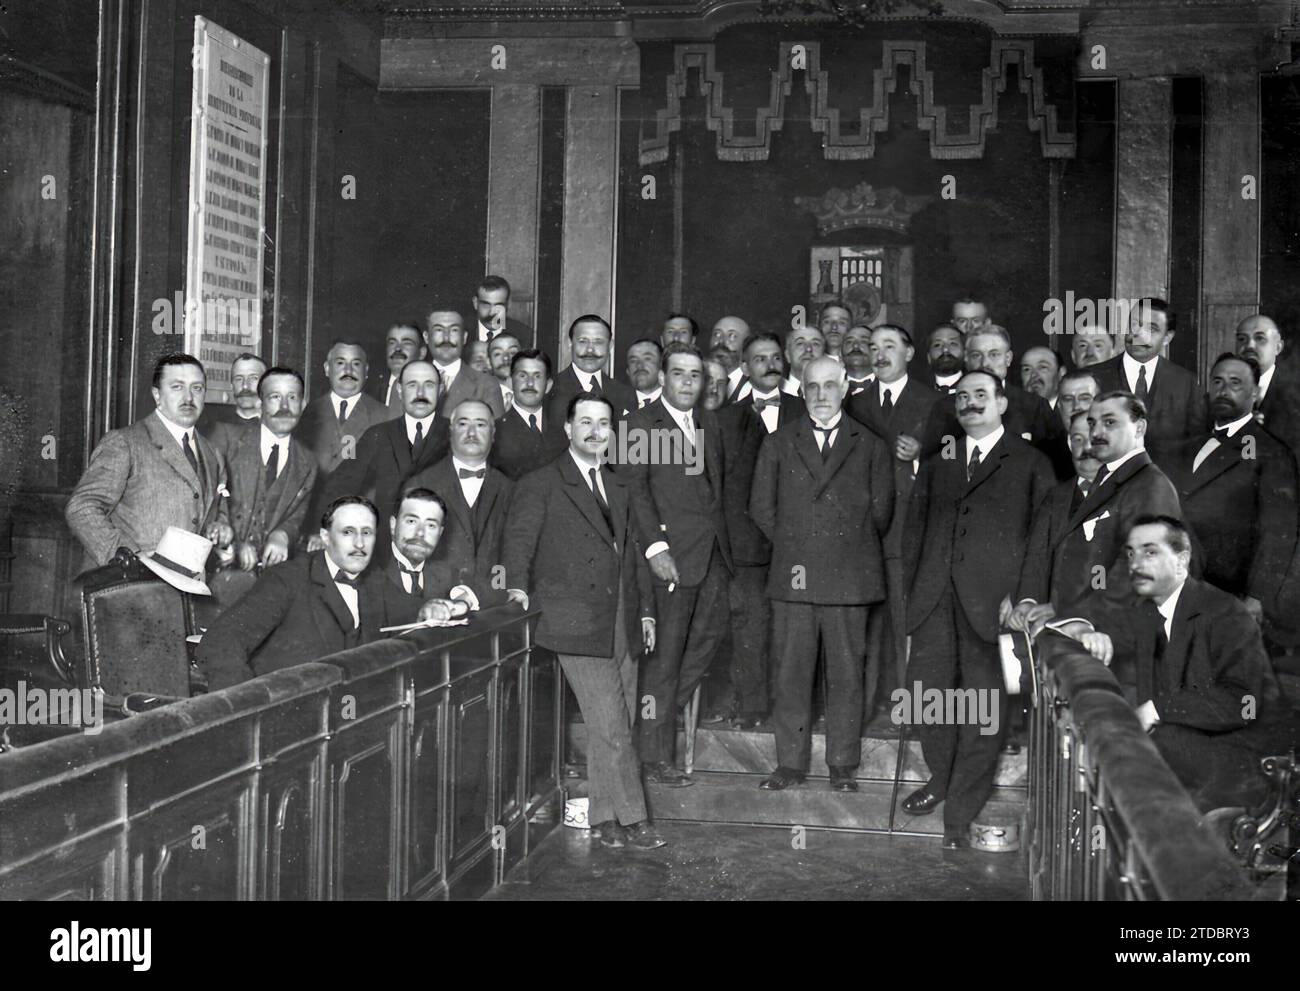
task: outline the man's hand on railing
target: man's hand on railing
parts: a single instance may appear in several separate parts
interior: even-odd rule
[[[1113,643],[1107,634],[1095,631],[1082,633],[1077,639],[1092,656],[1108,667],[1111,663],[1114,653]]]

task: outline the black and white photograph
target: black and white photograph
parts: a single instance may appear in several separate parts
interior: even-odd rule
[[[996,903],[988,925],[1070,932],[1065,903],[1123,903],[1089,921],[1080,972],[1201,968],[1228,982],[1292,955],[1273,903],[1300,899],[1300,1],[1259,0],[5,0],[0,6],[0,828],[0,901],[82,905],[40,920],[18,957],[168,973],[186,926],[228,927],[232,910],[143,903],[476,901],[507,925],[507,902],[615,903],[654,918],[662,902],[871,902],[853,924],[868,941],[911,943],[899,980],[921,983],[960,965],[920,933],[950,916],[968,939],[970,903]],[[337,903],[312,925],[368,925],[363,911]],[[552,917],[561,942],[591,930],[593,916]],[[387,915],[417,940],[428,916]]]

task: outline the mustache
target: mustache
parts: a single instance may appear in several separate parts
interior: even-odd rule
[[[350,373],[343,373],[340,377],[340,381],[358,381],[358,378]]]
[[[235,394],[235,398],[253,398],[258,396],[256,391],[248,389],[244,389],[239,391]]]
[[[983,414],[987,408],[980,406],[969,405],[958,411],[959,416],[971,413],[978,414]]]

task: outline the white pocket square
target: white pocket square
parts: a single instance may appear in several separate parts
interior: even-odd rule
[[[1095,531],[1099,522],[1110,517],[1109,511],[1105,511],[1101,515],[1084,521],[1082,525],[1084,531],[1085,539],[1090,542],[1093,540]]]

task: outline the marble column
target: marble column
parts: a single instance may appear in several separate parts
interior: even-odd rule
[[[611,85],[578,85],[570,88],[567,95],[565,158],[565,195],[563,208],[559,367],[569,364],[569,345],[565,329],[579,314],[596,313],[613,322],[618,179],[618,135],[617,88]]]
[[[1234,349],[1236,323],[1259,310],[1260,223],[1259,196],[1260,174],[1260,116],[1259,73],[1252,68],[1230,74],[1216,73],[1204,77],[1204,143],[1202,211],[1202,319],[1197,362],[1203,375],[1218,354]]]
[[[540,163],[540,86],[529,84],[499,84],[492,88],[492,117],[490,137],[486,266],[489,273],[504,277],[511,285],[510,315],[533,327],[535,323],[535,314]]]
[[[1171,226],[1170,222],[1171,194],[1172,80],[1168,77],[1122,79],[1119,84],[1119,118],[1116,139],[1116,202],[1114,296],[1121,300],[1153,295],[1168,298]]]

